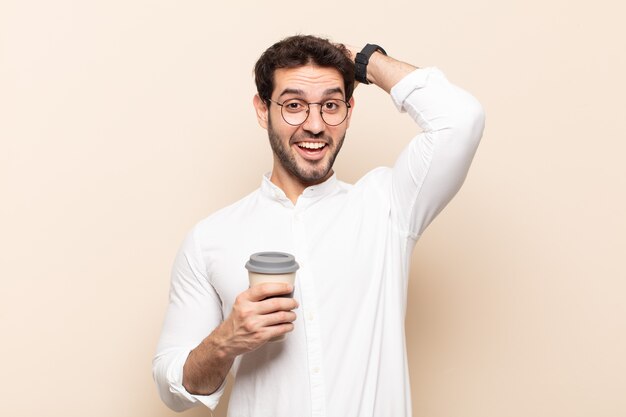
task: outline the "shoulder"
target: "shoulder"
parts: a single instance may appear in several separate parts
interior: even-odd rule
[[[388,167],[379,167],[370,171],[355,183],[354,187],[355,191],[363,190],[385,192],[383,191],[388,190],[391,185],[392,169]]]
[[[360,204],[367,202],[368,205],[382,205],[386,207],[390,197],[392,169],[387,167],[379,167],[370,171],[358,180],[355,184],[351,184],[339,181],[339,190],[338,197],[346,198],[348,202],[352,202]]]

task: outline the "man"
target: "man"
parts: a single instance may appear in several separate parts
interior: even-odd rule
[[[306,416],[410,416],[411,408],[404,326],[410,254],[421,233],[461,187],[482,133],[484,121],[481,105],[469,94],[449,83],[437,68],[420,69],[387,56],[383,48],[368,44],[362,51],[309,36],[292,36],[274,45],[264,52],[255,66],[258,93],[253,99],[259,124],[267,130],[274,156],[273,171],[264,177],[260,189],[196,225],[184,242],[173,267],[169,307],[154,363],[154,375],[163,401],[176,411],[202,403],[213,409],[218,404],[229,370],[236,376],[229,404],[229,416],[301,417]],[[424,131],[407,144],[393,168],[375,168],[353,186],[337,180],[331,168],[348,129],[354,101],[355,70],[357,81],[378,86],[390,94],[398,110],[408,112]],[[262,251],[280,251],[294,254],[300,266],[294,289],[288,284],[264,284],[249,288],[245,264],[251,254]],[[366,146],[382,146],[395,139],[391,128],[388,136],[362,143]],[[267,343],[269,339],[288,333],[284,341]],[[276,297],[295,290],[294,297]]]

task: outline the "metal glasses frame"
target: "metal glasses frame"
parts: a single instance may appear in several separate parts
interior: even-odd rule
[[[341,124],[346,120],[349,113],[349,110],[351,107],[350,103],[342,99],[332,99],[326,100],[322,102],[316,102],[310,103],[300,99],[297,99],[297,101],[307,104],[306,116],[302,122],[295,124],[288,121],[283,112],[284,108],[284,103],[295,99],[291,99],[283,101],[283,103],[278,102],[269,98],[265,100],[276,104],[281,107],[281,115],[284,121],[288,124],[292,126],[299,126],[305,123],[309,116],[310,115],[311,105],[320,105],[320,115],[325,124],[329,126],[337,126]],[[328,123],[324,117],[323,105],[329,101],[338,101],[343,102],[346,106],[346,111],[343,119],[338,123],[334,124]]]

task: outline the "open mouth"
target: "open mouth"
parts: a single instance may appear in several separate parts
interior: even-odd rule
[[[317,161],[323,159],[326,153],[328,148],[327,143],[323,142],[311,142],[303,141],[301,142],[296,142],[295,144],[298,152],[304,160],[313,161]]]
[[[319,151],[323,149],[326,145],[325,143],[321,142],[300,142],[296,144],[299,148],[308,151]]]

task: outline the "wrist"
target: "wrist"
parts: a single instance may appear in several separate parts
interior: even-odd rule
[[[370,61],[378,59],[377,55],[386,55],[386,51],[381,47],[375,44],[368,44],[359,52],[355,55],[355,77],[356,81],[366,84],[370,84],[373,83],[370,65]]]
[[[224,361],[233,360],[239,353],[232,350],[230,341],[228,327],[228,319],[219,325],[212,334],[204,340],[205,346],[213,355],[217,360]]]
[[[382,66],[385,61],[389,59],[388,56],[376,50],[372,55],[369,60],[367,71],[367,76],[369,83],[375,85],[379,85],[381,74],[379,70]]]

